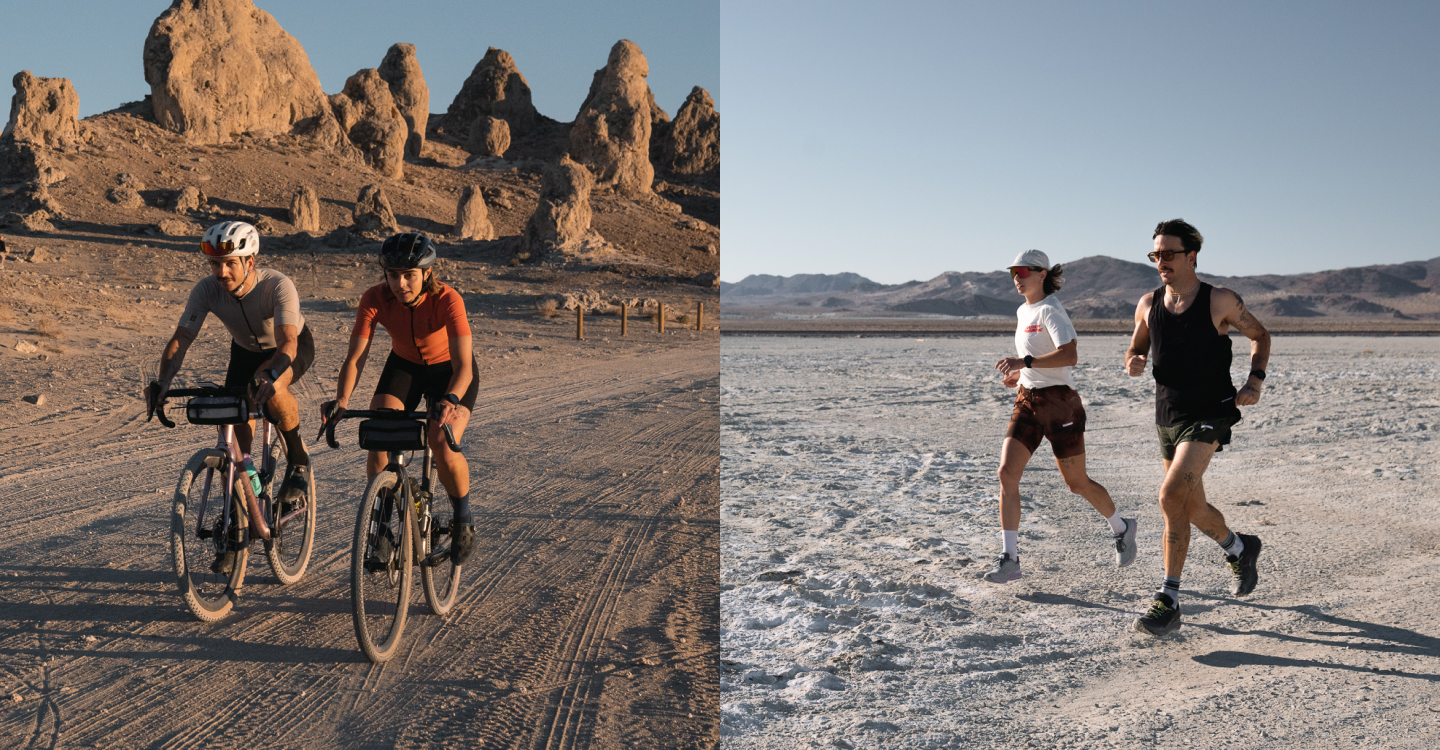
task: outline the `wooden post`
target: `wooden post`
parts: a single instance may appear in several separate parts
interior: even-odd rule
[[[665,317],[665,308],[663,303],[658,303],[658,313],[657,317],[658,325],[658,330],[660,333],[664,333]]]
[[[704,306],[703,301],[699,303],[698,301],[696,330],[698,331],[703,330]]]
[[[577,305],[576,310],[577,336],[577,340],[584,340],[583,308],[581,305]]]
[[[622,303],[621,322],[622,323],[621,330],[621,336],[625,336],[627,332],[628,305]]]

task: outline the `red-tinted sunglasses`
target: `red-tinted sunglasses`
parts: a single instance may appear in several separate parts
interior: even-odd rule
[[[1013,280],[1014,278],[1025,279],[1029,277],[1032,271],[1042,271],[1045,269],[1030,267],[1012,267],[1009,269]]]
[[[219,241],[218,246],[207,241],[202,241],[202,251],[206,256],[219,257],[230,255],[236,248],[235,242],[231,241]]]

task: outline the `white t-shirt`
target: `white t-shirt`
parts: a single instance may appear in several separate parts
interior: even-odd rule
[[[1016,349],[1019,357],[1030,355],[1038,358],[1053,351],[1076,338],[1076,332],[1064,308],[1053,294],[1036,303],[1021,305],[1017,310],[1018,323],[1015,338]],[[1029,389],[1035,389],[1058,385],[1065,385],[1075,388],[1070,366],[1055,368],[1026,368],[1021,371],[1019,383]]]

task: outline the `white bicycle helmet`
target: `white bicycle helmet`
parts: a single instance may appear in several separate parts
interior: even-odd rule
[[[202,251],[206,256],[214,258],[243,257],[256,255],[259,250],[259,234],[255,227],[248,223],[236,221],[227,221],[211,226],[206,232],[202,240]]]

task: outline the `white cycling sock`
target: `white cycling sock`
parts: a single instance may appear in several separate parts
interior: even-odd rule
[[[1018,559],[1018,530],[1002,530],[1002,553]]]
[[[1121,517],[1118,508],[1114,514],[1106,519],[1113,534],[1117,535],[1122,534],[1126,531],[1127,525]]]
[[[1244,552],[1244,543],[1235,532],[1231,531],[1228,538],[1220,544],[1227,556],[1237,558]]]

